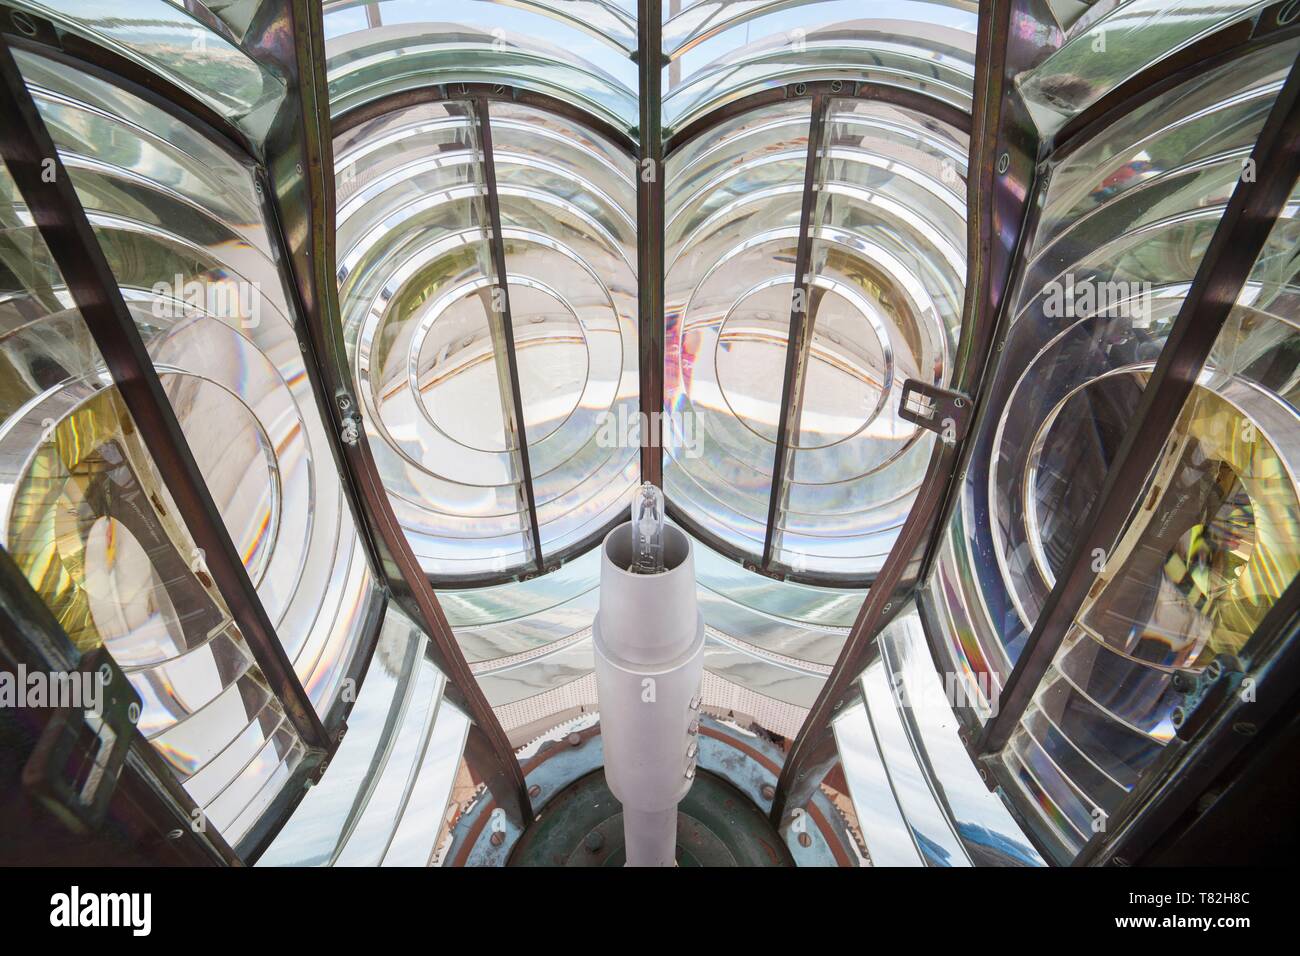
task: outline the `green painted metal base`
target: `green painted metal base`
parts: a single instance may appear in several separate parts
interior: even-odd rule
[[[683,867],[766,867],[795,865],[781,838],[772,827],[765,814],[737,789],[716,775],[700,771],[678,809],[678,864]],[[534,824],[520,838],[509,859],[510,866],[622,866],[625,861],[622,807],[607,786],[602,770],[582,777],[549,801]]]

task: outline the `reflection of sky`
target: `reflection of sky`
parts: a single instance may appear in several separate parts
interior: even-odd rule
[[[437,24],[442,29],[454,25],[504,41],[511,49],[564,51],[570,61],[582,61],[616,79],[632,91],[637,87],[636,65],[616,46],[599,40],[564,21],[541,13],[498,4],[462,0],[456,3],[432,5],[425,0],[389,0],[378,5],[381,20],[385,28],[410,24]],[[364,5],[326,12],[324,19],[326,41],[368,28]]]
[[[792,41],[797,35],[807,37],[816,30],[841,22],[872,20],[912,21],[921,24],[942,25],[970,33],[972,52],[978,14],[941,4],[906,0],[886,0],[865,4],[858,0],[831,0],[811,5],[800,5],[772,12],[742,23],[706,40],[681,57],[682,73],[686,76],[754,42],[774,39],[784,35]],[[930,46],[932,41],[922,40],[920,46]]]

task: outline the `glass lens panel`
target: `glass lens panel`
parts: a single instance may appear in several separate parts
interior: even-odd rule
[[[407,89],[450,83],[505,84],[552,95],[625,128],[637,126],[636,66],[629,54],[635,47],[635,16],[598,0],[531,0],[524,2],[480,0],[440,4],[435,16],[426,0],[382,0],[373,4],[347,0],[329,0],[323,4],[331,111],[337,115],[360,104]]]
[[[374,599],[366,558],[346,503],[309,381],[262,206],[249,169],[196,130],[124,90],[52,61],[20,53],[18,59],[150,354],[209,489],[279,637],[317,709],[324,715],[334,702]]]
[[[1053,167],[1042,200],[1041,227],[1029,250],[1024,276],[1013,296],[1012,323],[989,394],[990,413],[973,439],[977,444],[932,587],[951,657],[979,695],[994,695],[1017,658],[1075,540],[1076,530],[1098,492],[1191,280],[1279,88],[1298,51],[1294,42],[1265,49],[1160,95]],[[1210,381],[1205,384],[1228,401],[1259,403],[1263,372],[1246,360],[1240,360],[1252,399],[1232,398]],[[1261,349],[1284,327],[1275,324],[1242,348]],[[1263,320],[1234,320],[1233,326],[1253,330]],[[1239,461],[1242,455],[1225,446],[1214,451]],[[1201,415],[1214,418],[1204,398]],[[1222,493],[1235,495],[1230,481]]]
[[[17,0],[11,5],[79,34],[160,74],[236,124],[256,142],[264,136],[287,92],[284,81],[250,57],[227,23],[211,15],[205,5],[159,0],[122,0],[108,5],[101,0]]]
[[[1065,122],[1152,64],[1233,23],[1257,15],[1274,0],[1218,0],[1195,4],[1172,4],[1165,0],[1123,0],[1117,3],[1097,5],[1101,13],[1082,17],[1074,26],[1065,44],[1038,66],[1017,79],[1017,83],[1043,136],[1059,131]]]
[[[706,0],[681,5],[680,12],[665,4],[664,50],[671,58],[664,77],[664,125],[679,128],[724,103],[771,86],[817,80],[867,81],[923,92],[967,111],[971,107],[977,4],[960,0],[893,0],[865,5],[854,0]]]
[[[903,384],[908,378],[946,386],[960,330],[966,251],[965,191],[966,137],[954,129],[910,111],[871,101],[835,100],[830,104],[813,233],[807,320],[810,327],[799,406],[791,425],[791,453],[775,531],[774,558],[777,565],[797,570],[861,577],[880,569],[909,511],[932,451],[934,436],[898,416]]]
[[[483,162],[472,103],[453,101],[409,108],[362,124],[337,138],[339,272],[344,324],[374,455],[399,519],[426,571],[441,578],[503,577],[533,566],[519,432],[526,437],[537,507],[541,550],[548,562],[596,536],[624,507],[638,467],[634,181],[632,159],[601,138],[553,114],[513,104],[492,103],[490,115],[522,420],[516,423],[502,297],[491,260]]]
[[[635,169],[632,158],[574,123],[543,111],[508,103],[492,103],[490,113],[519,383],[543,552],[549,559],[597,535],[615,518],[622,519],[639,472],[639,430],[632,427],[639,417],[639,374],[637,324]]]
[[[748,554],[762,554],[790,317],[810,118],[809,101],[790,101],[730,120],[666,160],[666,227],[664,484],[666,497],[711,536]]]
[[[104,646],[113,655],[143,700],[140,726],[223,835],[235,843],[254,820],[235,825],[253,799],[230,796],[218,807],[214,801],[245,771],[249,758],[230,760],[245,745],[292,758],[297,741],[211,579],[175,505],[171,499],[83,321],[6,168],[0,167],[0,406],[0,542],[81,652]]]

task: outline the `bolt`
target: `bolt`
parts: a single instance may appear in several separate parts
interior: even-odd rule
[[[579,733],[573,732],[566,736],[566,741],[570,746],[575,747],[579,746],[582,742],[582,739]]]
[[[19,11],[10,11],[10,17],[11,21],[18,30],[30,37],[36,37],[38,30],[35,22],[25,14]]]
[[[764,800],[771,801],[775,795],[775,787],[770,784],[763,784],[760,789],[761,796]]]
[[[589,852],[594,853],[600,851],[603,847],[605,842],[603,834],[597,830],[593,830],[587,834],[583,841],[585,849]]]
[[[356,422],[353,418],[348,418],[343,422],[340,433],[342,440],[349,445],[355,445],[359,438],[359,430]]]
[[[1175,672],[1171,679],[1171,685],[1172,689],[1179,693],[1186,694],[1192,689],[1193,683],[1193,678],[1184,672]]]
[[[501,830],[494,830],[490,837],[490,844],[494,847],[498,847],[502,846],[505,840],[505,832]]]

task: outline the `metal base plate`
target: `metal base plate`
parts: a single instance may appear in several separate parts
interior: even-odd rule
[[[781,837],[771,826],[765,814],[731,784],[708,772],[699,772],[678,810],[678,864],[683,867],[765,867],[794,865]],[[622,807],[608,788],[602,770],[580,778],[554,797],[516,844],[508,866],[623,866],[625,861]]]

